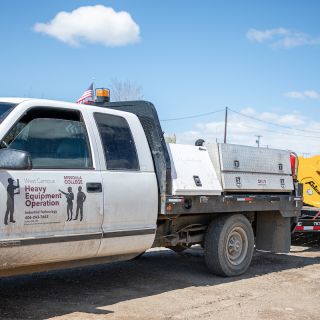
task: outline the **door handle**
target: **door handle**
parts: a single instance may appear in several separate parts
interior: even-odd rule
[[[86,183],[86,189],[88,193],[97,193],[102,192],[102,184],[99,182],[90,182]]]

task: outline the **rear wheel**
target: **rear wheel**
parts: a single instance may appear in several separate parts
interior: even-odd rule
[[[251,262],[254,248],[254,236],[251,224],[245,216],[240,214],[234,214],[236,215],[231,215],[220,217],[211,222],[207,230],[205,238],[205,245],[204,250],[206,263],[210,271],[215,274],[223,276],[235,276],[243,274],[248,268]]]

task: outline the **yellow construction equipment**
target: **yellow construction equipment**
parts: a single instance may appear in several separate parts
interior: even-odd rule
[[[309,158],[299,157],[299,161],[298,178],[299,182],[303,184],[303,193],[304,201],[305,205],[311,206],[313,207],[320,208],[320,154]]]
[[[303,233],[307,233],[310,235],[303,235],[301,239],[305,239],[305,237],[312,237],[320,234],[320,155],[319,155],[308,158],[300,157],[299,156],[297,164],[296,159],[292,158],[292,166],[296,164],[295,169],[298,165],[298,170],[292,171],[298,173],[297,177],[299,182],[303,185],[303,199],[304,205],[301,211],[301,215],[294,229],[294,234],[293,239],[299,239],[299,236],[296,237],[295,235]]]

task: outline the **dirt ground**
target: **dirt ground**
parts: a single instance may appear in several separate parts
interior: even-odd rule
[[[244,276],[233,278],[222,278],[211,275],[204,265],[202,250],[197,248],[188,250],[182,254],[177,254],[167,249],[151,250],[138,260],[77,269],[10,278],[0,280],[0,319],[54,319],[58,320],[89,319],[241,319],[278,319],[320,319],[319,311],[320,295],[320,247],[317,243],[306,246],[293,246],[290,255],[278,255],[267,253],[256,252],[250,269]]]

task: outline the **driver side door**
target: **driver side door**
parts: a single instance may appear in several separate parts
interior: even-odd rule
[[[30,153],[33,165],[32,170],[8,170],[0,171],[0,240],[1,251],[0,262],[0,268],[7,268],[28,265],[90,258],[96,255],[102,235],[103,206],[102,179],[93,157],[92,146],[95,142],[89,139],[88,131],[81,111],[50,107],[39,107],[28,110],[12,127],[4,139],[9,148],[26,151]]]

